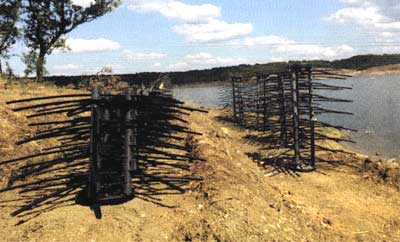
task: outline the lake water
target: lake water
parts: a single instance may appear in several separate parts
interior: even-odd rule
[[[375,77],[355,77],[344,80],[335,80],[329,81],[329,83],[344,86],[348,86],[353,88],[352,90],[334,91],[322,93],[322,95],[354,100],[350,103],[331,103],[326,106],[327,108],[346,111],[354,113],[354,115],[323,115],[319,117],[322,121],[326,121],[332,124],[343,126],[353,129],[358,129],[357,133],[350,133],[352,140],[358,143],[349,145],[357,150],[370,155],[374,155],[377,153],[381,156],[388,158],[400,158],[400,76],[379,76]],[[174,94],[178,99],[211,108],[221,107],[222,104],[219,98],[219,88],[215,86],[207,87],[183,88],[178,88],[174,90]]]
[[[173,93],[175,97],[180,100],[209,108],[220,108],[224,105],[220,100],[220,86],[206,86],[204,87],[181,87],[173,89]]]

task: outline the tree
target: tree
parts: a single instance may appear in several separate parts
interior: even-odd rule
[[[20,0],[1,0],[0,5],[0,75],[2,72],[1,58],[7,58],[9,53],[8,53],[10,48],[16,41],[18,37],[19,33],[17,25],[18,19],[19,21]]]
[[[65,40],[62,38],[78,26],[84,23],[89,22],[109,12],[121,4],[121,0],[93,0],[89,7],[84,7],[74,4],[74,1],[70,0],[23,0],[23,7],[25,15],[23,20],[24,24],[24,35],[27,46],[33,50],[37,51],[36,68],[36,81],[42,81],[44,74],[45,56],[51,54],[54,49],[65,46]]]
[[[38,56],[37,52],[33,50],[31,50],[28,52],[23,54],[21,59],[24,64],[25,64],[25,68],[24,73],[26,77],[27,77],[32,74],[35,73],[37,60]],[[43,72],[46,72],[45,67],[43,67]],[[45,66],[45,61],[44,64]]]
[[[14,76],[15,78],[14,73],[14,72],[9,63],[10,62],[6,62],[6,70],[5,72],[7,76],[8,80],[11,80]]]

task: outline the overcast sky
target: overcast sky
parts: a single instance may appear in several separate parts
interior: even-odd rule
[[[70,52],[56,51],[48,57],[47,68],[51,75],[63,74],[68,75],[95,73],[105,66],[112,66],[114,73],[131,73],[147,71],[182,71],[240,64],[266,63],[274,61],[312,59],[336,59],[345,58],[358,54],[381,53],[400,53],[400,0],[395,0],[126,0],[123,5],[111,13],[92,22],[84,24],[66,36]],[[24,66],[18,56],[27,49],[21,43],[12,50],[17,56],[11,59],[12,66],[18,74],[23,72]],[[90,4],[91,0],[72,0],[77,4],[84,6]]]

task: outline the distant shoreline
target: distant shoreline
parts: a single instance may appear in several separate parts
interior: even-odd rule
[[[245,78],[249,78],[256,75],[256,73],[260,73],[264,72],[267,73],[271,71],[271,69],[267,69],[259,68],[259,71],[243,69],[237,70],[231,70],[227,67],[224,71],[218,74],[218,70],[216,73],[212,73],[212,70],[194,71],[170,73],[147,73],[125,74],[113,74],[112,76],[118,77],[122,81],[132,84],[150,83],[159,78],[161,74],[170,75],[172,79],[171,82],[173,88],[180,87],[184,88],[214,86],[220,86],[229,83],[229,73],[246,73]],[[352,69],[333,69],[329,67],[325,67],[316,65],[316,68],[328,69],[334,72],[351,76],[361,77],[391,75],[400,75],[400,64],[392,64],[388,65],[377,66],[362,70]],[[88,76],[49,76],[45,77],[45,82],[53,83],[58,86],[67,86],[72,85],[76,87],[80,87],[86,81],[94,77],[94,76],[86,75]],[[22,77],[17,77],[17,79],[27,79]],[[258,66],[251,66],[247,68],[253,68]],[[27,78],[32,80],[34,78]]]
[[[347,69],[339,70],[340,73],[349,75],[354,76],[374,76],[393,75],[400,75],[400,64],[395,64],[393,65],[387,65],[369,68],[367,69],[358,71],[358,70]]]
[[[356,77],[371,77],[375,76],[394,75],[400,75],[400,64],[396,64],[392,65],[387,65],[369,68],[364,70],[344,69],[338,70],[334,70],[334,72],[338,72],[338,73]],[[174,85],[173,88],[197,88],[215,86],[221,86],[227,83],[227,82],[218,81],[216,82],[209,82],[191,83],[178,85]]]

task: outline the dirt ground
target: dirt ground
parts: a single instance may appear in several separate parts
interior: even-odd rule
[[[364,156],[344,154],[338,155],[326,154],[331,159],[336,159],[343,162],[336,165],[320,164],[316,172],[306,173],[287,173],[277,171],[270,167],[261,165],[250,158],[247,154],[259,151],[260,146],[245,139],[249,132],[218,120],[221,110],[210,110],[208,114],[194,113],[187,117],[189,130],[202,133],[202,136],[187,136],[187,142],[192,149],[191,153],[201,160],[191,163],[188,173],[200,178],[188,184],[186,193],[174,195],[161,195],[149,200],[138,198],[123,204],[102,207],[103,218],[99,221],[88,207],[75,204],[75,202],[66,200],[32,215],[13,217],[9,215],[19,206],[19,199],[23,196],[16,191],[0,193],[0,241],[36,241],[40,242],[53,241],[175,241],[400,241],[400,194],[396,186],[372,178],[373,173],[360,172]],[[37,147],[23,148],[5,147],[25,133],[30,131],[21,120],[23,116],[16,116],[4,104],[4,97],[10,98],[11,92],[0,87],[2,96],[0,105],[2,114],[0,118],[2,137],[6,132],[8,139],[0,140],[0,156],[9,158],[14,152],[28,153]],[[2,172],[3,179],[8,174]],[[15,128],[15,123],[21,126]]]

